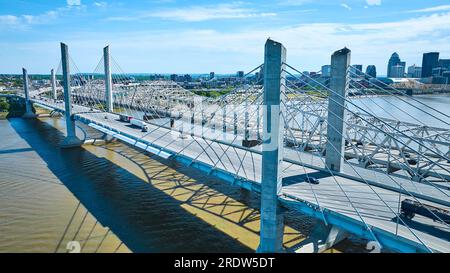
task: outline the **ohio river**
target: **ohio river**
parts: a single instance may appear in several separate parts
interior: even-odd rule
[[[119,142],[97,145],[84,145],[80,148],[64,150],[58,147],[64,136],[64,120],[60,118],[42,118],[31,120],[15,118],[0,122],[0,252],[68,252],[80,248],[81,252],[254,252],[259,243],[259,197],[254,194],[169,160],[163,160],[141,152]],[[300,242],[314,229],[315,220],[288,210],[285,214],[285,246],[290,247]],[[356,252],[365,251],[365,243],[355,238],[341,242],[330,252]],[[97,133],[90,131],[90,135],[95,137]]]

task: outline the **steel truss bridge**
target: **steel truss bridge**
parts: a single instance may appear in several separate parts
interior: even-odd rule
[[[261,217],[260,252],[292,251],[297,252],[324,251],[350,234],[366,239],[382,249],[401,252],[450,252],[450,231],[448,214],[450,206],[450,116],[417,101],[410,106],[435,120],[439,127],[430,126],[415,118],[416,123],[402,121],[389,114],[389,110],[375,104],[370,107],[363,107],[347,96],[349,89],[360,90],[365,87],[351,78],[365,74],[360,71],[349,70],[351,52],[346,48],[335,52],[331,58],[332,70],[330,79],[323,83],[286,63],[286,50],[282,44],[268,39],[265,46],[264,63],[246,74],[231,92],[218,98],[207,98],[195,95],[172,81],[132,82],[111,56],[107,46],[94,72],[97,77],[87,77],[80,73],[69,55],[67,45],[61,43],[61,61],[57,71],[52,70],[51,86],[34,89],[24,68],[24,90],[15,95],[25,99],[27,112],[23,117],[33,117],[32,104],[63,114],[66,120],[67,136],[62,147],[80,146],[86,140],[76,128],[76,123],[81,122],[109,136],[162,157],[176,160],[233,184],[261,194]],[[290,249],[282,249],[283,227],[281,207],[291,208],[320,220],[322,224],[311,236],[310,244],[302,243]],[[396,90],[381,83],[370,87],[409,104]],[[406,210],[406,205],[411,203],[420,210],[414,216]],[[262,79],[251,78],[254,72],[260,69],[264,71]],[[381,117],[374,114],[374,107],[386,114]],[[399,109],[407,115],[409,109]],[[136,121],[131,123],[125,117]]]

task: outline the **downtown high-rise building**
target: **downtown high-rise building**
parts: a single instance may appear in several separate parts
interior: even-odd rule
[[[321,68],[321,73],[322,77],[331,77],[331,65],[323,65]]]
[[[392,78],[403,78],[405,75],[405,66],[401,64],[398,64],[391,67],[390,76]]]
[[[431,77],[433,74],[433,69],[438,67],[439,61],[439,52],[431,52],[427,53],[424,53],[423,55],[422,64],[422,68],[421,77],[425,78],[427,77]]]
[[[363,70],[363,66],[359,64],[354,64],[356,65],[351,65],[349,69],[350,71],[350,77],[354,77],[352,78],[358,77],[363,75],[362,68]]]
[[[416,66],[415,64],[413,65],[408,67],[407,74],[408,77],[411,78],[421,78],[422,67]]]
[[[405,63],[401,61],[400,57],[399,57],[398,53],[394,52],[391,56],[388,62],[387,71],[387,77],[392,78],[394,78],[393,71],[392,67],[393,68],[395,66],[401,65],[405,66]],[[397,66],[396,70],[397,70],[399,69]],[[399,71],[395,71],[397,76],[397,72]]]
[[[366,69],[366,77],[376,78],[377,76],[376,66],[374,65],[368,65]]]

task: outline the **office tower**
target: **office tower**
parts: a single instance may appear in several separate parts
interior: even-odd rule
[[[321,71],[322,77],[331,77],[331,65],[324,65],[321,67]]]
[[[401,61],[399,56],[395,51],[391,56],[388,62],[387,73],[387,77],[393,77],[392,72],[391,74],[392,68],[392,67],[398,65]]]
[[[390,77],[393,78],[403,78],[405,74],[405,67],[399,64],[391,67],[391,69],[390,73],[391,73]]]
[[[450,59],[439,59],[438,63],[438,67],[440,67],[446,70],[446,71],[450,71]]]
[[[421,78],[421,75],[422,67],[416,66],[415,64],[413,65],[408,67],[407,73],[408,77],[413,78]]]
[[[439,52],[431,52],[429,53],[424,53],[423,55],[422,66],[422,70],[421,77],[430,77],[432,76],[432,72],[434,68],[438,67],[439,57]]]
[[[368,67],[367,65],[366,72],[367,76],[370,77],[376,78],[377,74],[376,70],[376,66],[374,65],[369,65]]]

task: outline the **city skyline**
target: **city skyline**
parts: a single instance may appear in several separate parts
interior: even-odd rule
[[[448,45],[450,41],[450,5],[446,5],[447,1],[410,1],[406,7],[402,1],[376,0],[322,1],[318,3],[306,0],[281,0],[274,3],[268,2],[214,2],[200,1],[194,4],[183,1],[134,1],[125,3],[117,1],[60,0],[62,1],[18,2],[0,2],[0,35],[3,41],[0,45],[0,56],[3,61],[0,73],[20,73],[21,66],[26,66],[30,72],[46,74],[59,63],[59,42],[64,41],[69,45],[73,59],[82,72],[92,72],[100,59],[102,46],[110,43],[112,54],[126,73],[207,73],[213,71],[219,74],[235,73],[240,70],[248,71],[263,62],[263,41],[268,37],[280,40],[288,46],[287,59],[289,63],[297,65],[308,71],[319,71],[322,65],[328,64],[332,52],[345,46],[352,50],[352,64],[375,65],[380,76],[386,75],[386,64],[392,52],[397,52],[408,65],[421,65],[422,53],[437,51],[443,56],[450,56]]]

